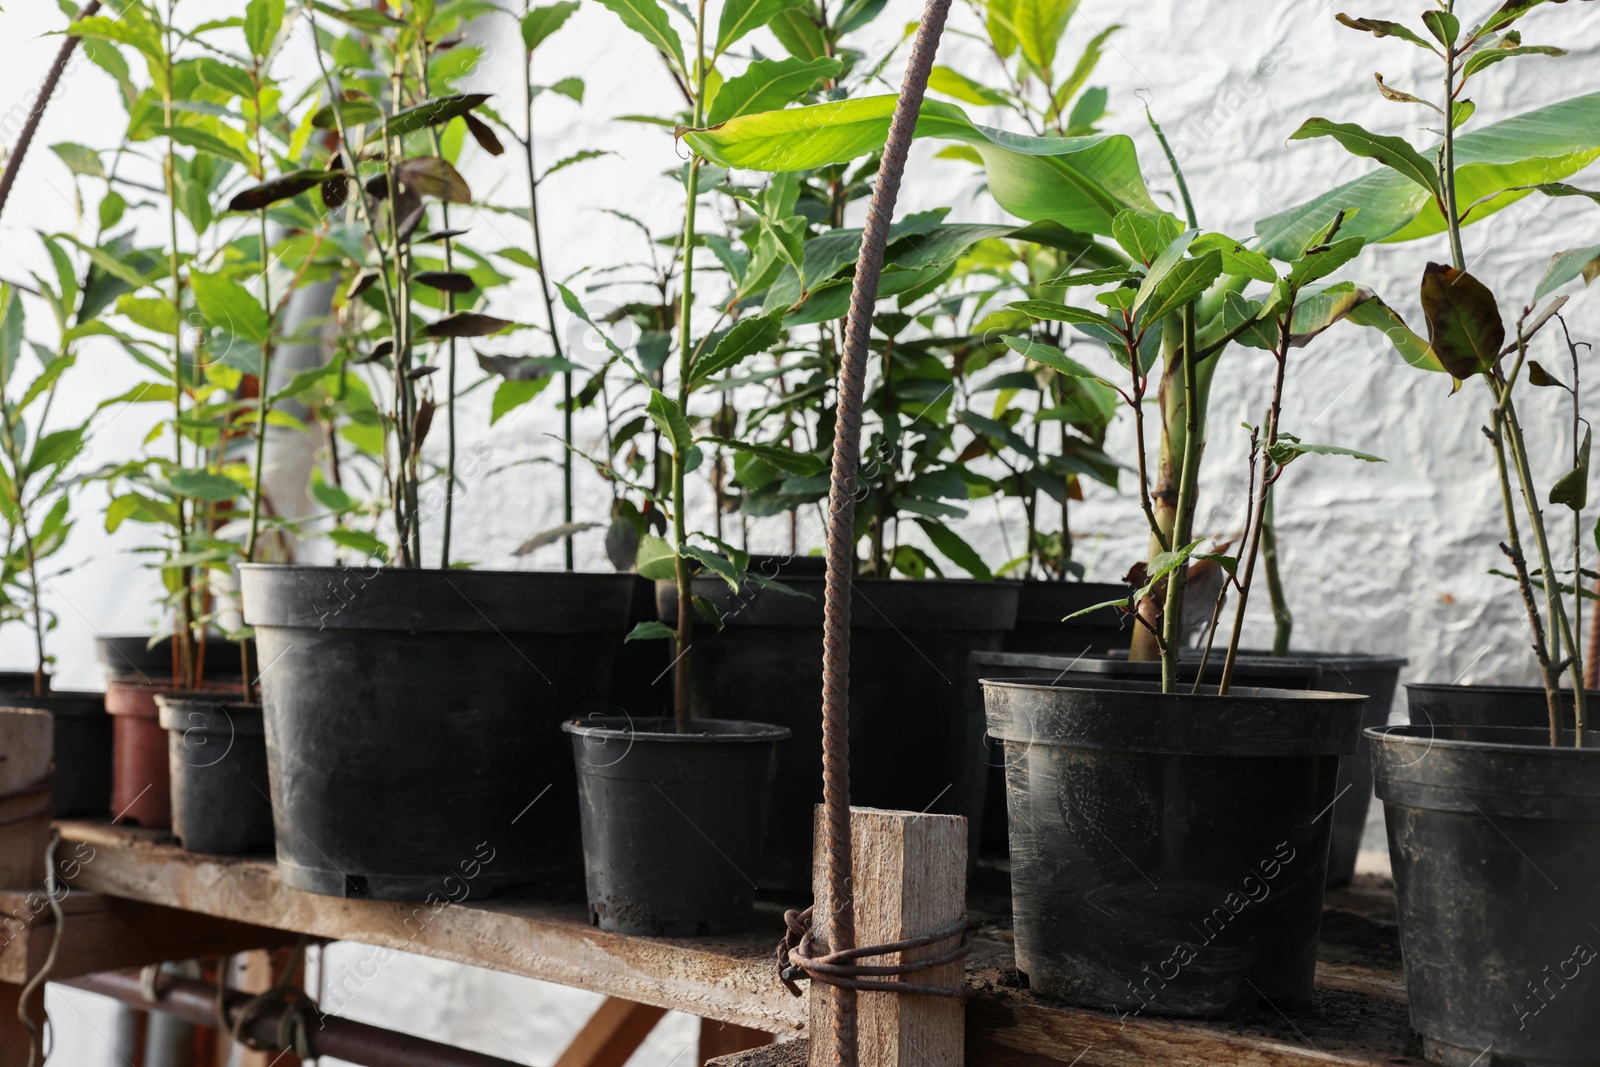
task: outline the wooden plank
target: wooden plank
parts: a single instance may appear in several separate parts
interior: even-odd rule
[[[173,960],[230,954],[258,947],[276,947],[293,941],[293,935],[280,930],[200,915],[135,901],[110,898],[79,890],[71,890],[60,901],[67,920],[51,976],[61,978]],[[22,984],[44,964],[56,928],[43,890],[35,893],[0,892],[0,984]]]
[[[0,887],[26,887],[43,883],[46,869],[45,854],[50,837],[50,806],[52,773],[53,717],[46,711],[0,708]]]
[[[648,1036],[665,1013],[665,1009],[610,997],[603,1002],[556,1061],[554,1067],[622,1067]]]
[[[851,807],[852,893],[857,945],[882,945],[944,928],[966,913],[967,828],[965,817]],[[957,999],[878,992],[858,994],[858,1060],[876,1067],[959,1067],[963,1063],[964,1005]],[[822,983],[811,984],[811,1033],[821,1035],[829,1032],[834,989]],[[815,918],[819,929],[828,929],[826,855],[818,847],[814,867]],[[924,984],[957,987],[963,982],[961,961],[919,973],[914,980]],[[946,944],[865,960],[873,965],[893,965],[944,953],[950,946]],[[811,1067],[828,1067],[834,1054],[829,1041],[818,1039],[811,1044]],[[825,813],[819,804],[815,813],[814,841],[826,839]]]
[[[774,1042],[772,1034],[732,1024],[717,1022],[713,1020],[702,1020],[698,1043],[697,1062],[704,1064],[711,1060],[748,1050],[762,1048]]]
[[[0,797],[30,791],[48,778],[52,761],[53,735],[53,717],[46,711],[0,707]]]
[[[18,1017],[17,1008],[22,986],[0,984],[0,1067],[28,1067],[30,1040],[28,1032]],[[32,1016],[38,1026],[40,995],[36,993],[32,1005]]]
[[[773,1033],[800,1036],[807,1030],[807,1000],[790,997],[775,980],[771,951],[780,924],[775,909],[764,904],[751,933],[732,938],[648,939],[606,934],[590,926],[582,903],[556,904],[517,900],[451,905],[431,914],[425,906],[320,897],[283,888],[270,863],[187,854],[154,831],[97,824],[61,823],[66,839],[90,849],[69,876],[73,885],[126,899],[107,900],[75,889],[64,905],[92,911],[75,922],[79,932],[110,923],[116,909],[177,908],[139,948],[153,960],[208,954],[182,943],[184,924],[241,920],[324,938],[344,938],[529,976]],[[977,926],[966,974],[977,995],[966,1006],[966,1062],[972,1067],[1065,1067],[1081,1055],[1077,1067],[1143,1067],[1147,1064],[1243,1065],[1247,1067],[1385,1067],[1422,1062],[1413,1054],[1394,934],[1392,893],[1376,881],[1329,895],[1314,1009],[1284,1018],[1268,1008],[1251,1020],[1212,1023],[1148,1017],[1124,1018],[1039,1000],[1020,984],[1012,959],[1004,874],[981,869],[968,908]],[[0,932],[0,981],[17,981],[16,952]],[[121,930],[103,926],[107,942],[139,937],[131,909]],[[798,1041],[741,1056],[793,1055]],[[326,975],[328,989],[337,988],[341,972]],[[209,954],[260,946],[238,944]]]
[[[92,846],[95,859],[81,865],[71,884],[103,894],[330,939],[344,939],[527,976],[774,1033],[804,1033],[807,1001],[790,997],[777,980],[771,951],[782,929],[780,908],[763,905],[747,935],[664,940],[610,934],[589,925],[585,905],[511,900],[438,905],[332,898],[285,888],[270,861],[211,857],[184,852],[159,832],[99,823],[61,822],[64,838]],[[361,983],[360,976],[330,971],[324,978],[325,988],[336,991],[341,981]]]
[[[807,1067],[809,1056],[809,1040],[802,1039],[771,1045],[759,1049],[726,1055],[706,1062],[704,1067]]]

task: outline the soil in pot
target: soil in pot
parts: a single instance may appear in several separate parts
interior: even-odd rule
[[[48,710],[54,718],[52,812],[55,817],[101,817],[109,813],[112,784],[113,719],[107,714],[105,694],[94,692],[54,691],[41,695],[32,694],[31,683],[28,692],[0,694],[0,706]]]
[[[608,698],[615,650],[628,630],[634,575],[253,565],[240,568],[245,617],[255,628],[263,665],[261,684],[280,876],[291,887],[324,894],[387,899],[468,899],[511,885],[542,882],[547,890],[576,892],[581,855],[573,764],[559,728],[589,702]]]
[[[1265,999],[1282,1010],[1310,1004],[1339,756],[1355,750],[1363,697],[1307,691],[1238,688],[1225,698],[1208,691],[1162,695],[1156,683],[1100,680],[1093,689],[991,678],[983,683],[990,733],[1005,741],[1016,964],[1036,992],[1084,1006],[1126,1014],[1225,1016],[1251,1010]]]
[[[1542,687],[1526,686],[1466,685],[1436,683],[1414,684],[1406,684],[1410,725],[1416,726],[1437,725],[1490,726],[1545,729],[1548,740],[1549,717],[1546,693]],[[1573,696],[1565,691],[1563,726],[1570,726],[1573,721]],[[1586,696],[1586,707],[1600,707],[1600,692],[1589,691]]]
[[[1422,1035],[1425,1056],[1449,1067],[1574,1067],[1595,1064],[1600,1051],[1600,940],[1600,764],[1600,740],[1591,735],[1584,749],[1573,748],[1570,731],[1559,748],[1548,746],[1548,729],[1413,724],[1369,730],[1378,797],[1384,802],[1412,1027]]]
[[[1128,648],[1132,632],[1124,623],[1124,616],[1114,608],[1107,607],[1090,614],[1068,619],[1072,615],[1091,606],[1127,597],[1129,590],[1126,584],[1028,580],[1020,584],[1016,627],[1006,635],[1003,646],[1006,651],[1069,655],[1109,653]]]
[[[107,683],[104,705],[112,720],[112,784],[110,809],[115,820],[153,829],[171,829],[171,782],[169,770],[167,733],[160,725],[156,695],[178,691],[168,682],[139,682],[112,677]],[[240,690],[236,679],[231,686],[220,679],[213,688],[220,693],[237,695]]]
[[[1088,685],[1104,678],[1151,681],[1160,678],[1160,663],[1128,661],[1125,648],[1114,653],[1056,655],[982,652],[973,654],[967,680],[967,702],[975,721],[983,721],[983,694],[978,680],[983,677],[1030,679]],[[977,854],[1005,857],[1009,849],[1003,742],[991,736],[985,738],[987,764],[983,799],[972,828]],[[1240,686],[1302,689],[1315,688],[1321,669],[1314,664],[1251,657],[1239,660],[1234,678]],[[1223,667],[1222,658],[1214,654],[1207,664],[1206,681],[1212,684],[1219,682]],[[1193,684],[1196,665],[1179,663],[1187,683]]]
[[[214,693],[181,692],[156,695],[160,725],[168,734],[171,785],[172,831],[188,851],[221,855],[244,855],[272,850],[274,840],[273,812],[269,794],[263,716],[260,704],[232,702]]]
[[[975,831],[980,825],[985,756],[982,718],[963,701],[968,658],[974,651],[998,649],[1016,614],[1016,583],[860,579],[854,582],[851,615],[850,738],[853,803],[866,806],[970,816]],[[717,579],[696,580],[695,594],[706,597],[721,616],[723,626],[697,628],[691,662],[691,707],[700,718],[743,708],[751,719],[788,728],[794,737],[779,749],[777,780],[765,860],[755,878],[760,887],[807,894],[811,890],[813,806],[821,801],[821,699],[824,580],[791,566],[779,571],[777,579],[803,596],[791,595],[747,583],[738,594]],[[677,592],[672,582],[657,582],[657,600],[661,619],[676,619]]]
[[[1321,691],[1355,693],[1368,697],[1362,721],[1363,730],[1388,724],[1401,671],[1408,662],[1405,658],[1354,653],[1327,653],[1291,650],[1284,659],[1317,664],[1322,672],[1315,686]],[[1341,759],[1329,863],[1329,889],[1346,885],[1352,880],[1373,794],[1371,759],[1364,732],[1354,755]],[[1274,658],[1268,650],[1240,653],[1253,659]]]
[[[780,745],[790,735],[788,729],[759,723],[700,719],[688,733],[675,733],[672,720],[596,716],[566,723],[576,767],[590,921],[606,931],[653,936],[695,936],[735,932],[749,926],[755,893],[753,873],[758,871]]]

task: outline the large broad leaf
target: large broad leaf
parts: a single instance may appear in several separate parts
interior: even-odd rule
[[[525,51],[532,52],[546,39],[556,32],[580,6],[577,0],[561,0],[555,3],[531,8],[520,19],[520,29]]]
[[[646,39],[649,43],[675,62],[680,73],[687,73],[688,69],[684,56],[680,37],[671,25],[665,7],[656,0],[598,0],[618,16],[627,27]]]
[[[1410,365],[1419,369],[1443,373],[1444,368],[1428,343],[1413,331],[1397,313],[1380,299],[1373,297],[1350,310],[1345,317],[1350,322],[1382,333],[1397,353]]]
[[[957,105],[928,100],[923,105],[914,135],[952,140],[973,146],[986,166],[991,194],[1009,212],[1031,221],[1055,221],[1068,229],[1109,235],[1113,217],[1126,208],[1158,212],[1145,186],[1133,141],[1122,135],[1063,138],[1019,135],[975,125]],[[872,96],[740,117],[706,129],[685,131],[684,138],[698,152],[720,165],[752,170],[782,172],[808,170],[865,156],[882,148],[896,100],[893,96]]]
[[[715,55],[721,55],[733,43],[747,34],[765,25],[782,12],[802,5],[807,0],[725,0],[718,25]]]
[[[1421,284],[1421,301],[1428,325],[1430,346],[1445,369],[1457,379],[1465,379],[1494,368],[1506,337],[1504,322],[1492,292],[1469,273],[1441,264],[1428,264]]]
[[[742,74],[725,82],[713,99],[708,120],[713,124],[720,124],[739,116],[780,109],[803,95],[819,80],[836,76],[842,68],[842,61],[831,56],[814,60],[788,59],[763,60],[752,63]]]
[[[1600,93],[1591,93],[1497,122],[1456,138],[1457,194],[1459,204],[1470,204],[1501,191],[1558,181],[1579,171],[1600,156]],[[1293,259],[1339,209],[1359,209],[1341,227],[1341,237],[1359,236],[1374,241],[1406,241],[1442,233],[1446,224],[1430,192],[1398,172],[1386,168],[1364,176],[1287,211],[1259,221],[1255,226],[1264,250],[1278,259]],[[1525,192],[1509,192],[1475,210],[1467,221],[1475,222],[1529,194]]]

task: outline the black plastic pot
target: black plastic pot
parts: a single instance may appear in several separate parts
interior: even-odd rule
[[[36,697],[31,691],[31,673],[28,692],[0,693],[0,706],[45,710],[51,712],[54,720],[53,758],[55,766],[52,789],[52,814],[57,817],[95,817],[108,815],[112,785],[112,748],[113,720],[106,712],[104,692],[53,691]]]
[[[1006,636],[1003,647],[1006,651],[1069,655],[1106,653],[1127,649],[1132,632],[1124,623],[1124,617],[1112,607],[1065,621],[1067,617],[1093,605],[1126,598],[1129,590],[1123,583],[1102,583],[1028,580],[1020,583],[1016,626]]]
[[[1387,725],[1394,701],[1400,672],[1408,662],[1405,658],[1351,653],[1328,653],[1292,650],[1284,659],[1317,664],[1322,672],[1315,686],[1321,691],[1359,694],[1368,697],[1362,720],[1363,730]],[[1373,793],[1372,768],[1367,739],[1363,733],[1354,756],[1341,759],[1329,862],[1328,884],[1331,889],[1349,884],[1353,877]],[[1265,650],[1247,653],[1253,659],[1272,656]]]
[[[1548,739],[1549,717],[1546,693],[1542,687],[1526,686],[1466,685],[1436,683],[1416,684],[1406,684],[1410,724],[1414,726],[1437,725],[1488,726],[1544,729]],[[1563,692],[1564,710],[1563,728],[1571,728],[1573,721],[1573,697],[1571,692]],[[1586,707],[1600,709],[1600,692],[1589,691],[1586,695]]]
[[[852,799],[857,805],[980,817],[985,767],[982,717],[963,700],[968,657],[973,651],[997,649],[1016,616],[1016,583],[859,579],[853,585],[850,690]],[[810,893],[813,807],[821,801],[821,693],[824,578],[782,570],[776,577],[803,596],[789,595],[749,583],[736,595],[719,579],[696,580],[695,594],[706,597],[721,615],[722,629],[704,624],[697,629],[691,659],[692,708],[697,717],[737,718],[769,723],[791,730],[794,738],[780,749],[772,818],[764,865],[755,877],[760,887]],[[676,620],[677,588],[666,581],[656,584],[661,619]]]
[[[467,899],[507,885],[576,877],[580,852],[573,769],[558,728],[589,700],[607,697],[619,634],[627,633],[633,575],[248,565],[240,568],[246,620],[255,627],[263,668],[261,683],[280,875],[289,886],[325,894],[393,899]]]
[[[108,677],[143,682],[171,681],[173,674],[173,656],[170,636],[159,637],[152,645],[150,635],[115,635],[96,637],[97,653],[106,670]],[[219,680],[237,680],[241,673],[241,655],[238,643],[217,634],[207,635],[203,643],[204,678]]]
[[[161,726],[168,734],[173,833],[188,851],[221,855],[244,855],[272,850],[274,842],[274,819],[270,797],[263,715],[261,705],[232,702],[215,693],[181,692],[156,696]]]
[[[986,677],[1039,680],[1089,686],[1102,679],[1160,680],[1160,663],[1128,661],[1125,649],[1117,653],[1051,655],[1009,652],[982,652],[972,655],[967,680],[967,701],[975,719],[982,722],[983,694],[978,679]],[[987,767],[982,805],[975,812],[969,811],[969,829],[978,854],[1003,857],[1008,851],[1007,807],[1002,742],[991,737],[985,739]],[[1320,666],[1268,657],[1243,659],[1236,665],[1235,680],[1240,686],[1291,689],[1313,689],[1320,677]],[[1219,682],[1223,667],[1222,657],[1215,654],[1207,661],[1206,681],[1213,684]],[[1189,684],[1194,683],[1196,663],[1180,661],[1180,670]]]
[[[1005,741],[1016,962],[1036,992],[1093,1008],[1160,1015],[1218,1016],[1249,1010],[1265,999],[1281,1009],[1310,1004],[1339,756],[1355,750],[1363,698],[1348,694],[1262,689],[1163,695],[1154,683],[1101,680],[1094,689],[992,678],[983,682],[990,734]]]
[[[1594,925],[1600,915],[1600,740],[1591,735],[1586,748],[1548,746],[1548,730],[1415,724],[1370,730],[1377,792],[1385,808],[1411,1019],[1428,1059],[1455,1067],[1588,1067],[1600,1056],[1600,933]]]
[[[748,927],[780,743],[790,731],[766,724],[697,719],[693,733],[674,733],[672,720],[596,716],[562,725],[573,739],[590,921],[607,931],[652,936],[693,936],[734,932]]]

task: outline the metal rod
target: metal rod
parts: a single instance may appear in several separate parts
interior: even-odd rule
[[[317,1023],[310,1031],[310,1041],[316,1056],[337,1058],[369,1067],[515,1067],[511,1061],[337,1017],[319,1014]],[[58,983],[106,996],[144,1011],[169,1013],[196,1025],[216,1027],[216,989],[209,983],[166,975],[159,977],[159,1000],[146,999],[138,969],[94,973]],[[245,1033],[259,1045],[275,1048],[283,1005],[275,1003],[254,1015]],[[224,1012],[231,1025],[244,1005],[253,998],[251,994],[231,990],[225,997]]]
[[[852,865],[850,830],[848,714],[850,609],[855,568],[854,524],[863,390],[870,331],[886,244],[908,152],[951,0],[927,0],[891,122],[865,224],[855,275],[840,366],[829,504],[823,662],[823,733],[824,797],[827,831],[829,928],[822,933],[833,952],[854,948],[854,925],[850,889]],[[837,988],[833,992],[832,1042],[835,1062],[842,1067],[856,1067],[856,992]]]

